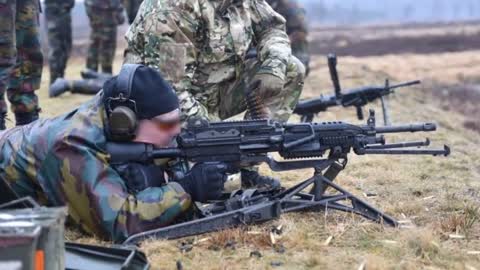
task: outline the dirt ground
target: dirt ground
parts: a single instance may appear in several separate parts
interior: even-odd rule
[[[464,23],[450,23],[434,25],[428,24],[391,25],[331,28],[314,28],[310,36],[311,41],[310,46],[311,53],[316,54],[323,54],[334,52],[342,56],[348,55],[361,57],[366,56],[390,54],[416,53],[425,54],[432,54],[444,52],[451,52],[473,50],[480,48],[480,22],[466,22]]]
[[[339,184],[410,226],[401,229],[382,226],[351,215],[334,212],[302,213],[287,214],[277,220],[261,225],[170,241],[149,241],[141,245],[155,269],[379,269],[480,269],[480,138],[479,134],[480,68],[480,46],[463,44],[468,50],[439,50],[426,54],[406,50],[390,52],[380,57],[373,53],[359,57],[355,52],[340,58],[338,66],[343,88],[382,83],[387,76],[393,82],[418,79],[424,81],[421,86],[398,90],[390,99],[391,117],[394,124],[432,121],[438,123],[438,131],[434,133],[387,137],[393,141],[429,137],[435,146],[448,144],[453,150],[451,157],[391,156],[350,156],[349,164],[337,179]],[[313,57],[311,74],[306,82],[303,98],[318,96],[322,93],[330,93],[331,85],[325,58],[318,54]],[[66,94],[56,99],[48,99],[45,79],[40,94],[44,117],[66,112],[91,97]],[[317,121],[339,119],[359,124],[354,110],[336,108],[316,117]],[[262,166],[262,172],[280,177],[284,185],[289,186],[311,175],[310,170],[274,174]],[[84,63],[82,59],[72,59],[67,74],[76,78]],[[92,243],[98,240],[69,232],[66,239]],[[283,234],[275,236],[275,246],[270,236],[270,229],[282,225]],[[192,244],[192,251],[184,252],[179,247],[184,243]],[[380,104],[373,104],[368,108],[374,108],[380,113]],[[463,31],[453,27],[449,31],[459,33]],[[118,71],[121,56],[119,52],[116,67]],[[300,119],[294,115],[290,121],[295,122]],[[376,194],[366,198],[364,194]],[[473,30],[478,26],[468,26]]]

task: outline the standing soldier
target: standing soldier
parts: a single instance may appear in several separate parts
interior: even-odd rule
[[[7,111],[7,107],[4,97],[6,91],[15,117],[17,126],[27,124],[37,119],[40,110],[38,104],[38,98],[34,91],[39,88],[41,79],[43,60],[38,34],[39,12],[40,8],[38,0],[2,0],[0,3],[0,112],[0,129],[5,129],[5,119]]]
[[[67,62],[71,52],[72,44],[71,10],[74,6],[75,2],[74,0],[45,0],[45,16],[48,32],[49,53],[48,58],[50,73],[50,85],[58,78],[63,78]]]
[[[132,24],[135,18],[141,4],[143,0],[123,0],[123,5],[127,13],[128,19],[129,24]]]
[[[305,16],[305,9],[299,4],[297,0],[266,0],[272,7],[272,8],[286,19],[286,30],[291,42],[292,54],[296,56],[304,65],[308,74],[309,69],[309,65],[310,57],[308,49],[308,44],[307,37],[308,33],[307,24]]]
[[[85,0],[86,11],[90,21],[91,30],[90,39],[90,45],[88,51],[86,68],[98,72],[101,66],[101,72],[111,74],[113,59],[115,54],[116,46],[117,26],[124,23],[123,8],[120,0]]]
[[[246,110],[246,90],[254,86],[253,96],[256,101],[261,100],[262,116],[286,122],[295,107],[303,88],[304,66],[291,52],[290,42],[285,30],[285,19],[277,13],[263,0],[145,0],[141,6],[138,14],[126,35],[128,46],[125,57],[126,63],[140,63],[157,69],[173,84],[179,96],[183,113],[189,119],[204,117],[225,119],[241,113]],[[246,187],[251,186],[262,186],[279,187],[279,181],[270,177],[260,175],[254,170],[241,169],[242,184]],[[255,48],[257,52],[256,58],[247,58],[247,51],[251,48]]]

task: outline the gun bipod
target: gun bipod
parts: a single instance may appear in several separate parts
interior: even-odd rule
[[[326,168],[317,168],[312,177],[290,188],[277,191],[268,191],[258,192],[253,189],[243,191],[222,202],[218,202],[202,207],[199,212],[201,217],[197,219],[133,235],[123,243],[134,244],[147,239],[173,239],[206,233],[245,225],[262,223],[277,218],[284,213],[299,211],[319,211],[332,209],[359,215],[376,222],[387,224],[391,226],[398,226],[398,222],[393,218],[347,191],[333,182],[346,163],[335,161]],[[306,191],[310,187],[310,191]]]

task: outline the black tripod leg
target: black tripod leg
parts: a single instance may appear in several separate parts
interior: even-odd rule
[[[327,199],[318,201],[318,203],[328,209],[329,208],[358,214],[364,217],[376,222],[383,223],[396,227],[398,226],[398,222],[393,218],[361,199],[350,193],[338,185],[334,183],[325,177],[319,177],[322,178],[325,185],[334,189],[340,193],[341,195],[338,196],[339,199],[335,199],[335,195]],[[346,201],[350,201],[352,207],[339,203],[341,201]]]
[[[318,177],[315,181],[313,186],[310,192],[310,194],[314,195],[316,201],[317,201],[321,200],[328,186],[322,179],[322,177]],[[340,172],[344,169],[345,165],[337,162],[333,162],[323,175],[323,177],[333,182]],[[315,175],[321,175],[322,173],[319,169],[315,169]]]

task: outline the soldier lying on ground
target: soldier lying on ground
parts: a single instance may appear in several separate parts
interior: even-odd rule
[[[44,205],[68,205],[70,218],[86,231],[100,237],[120,241],[135,233],[167,225],[188,214],[193,201],[203,201],[217,199],[221,194],[226,176],[226,166],[221,163],[197,163],[183,178],[173,179],[166,176],[167,169],[135,163],[113,165],[109,163],[110,156],[106,153],[106,142],[111,141],[127,141],[149,143],[161,148],[171,145],[173,138],[180,132],[180,113],[178,99],[172,89],[155,70],[143,66],[133,65],[125,65],[119,75],[107,81],[101,92],[88,102],[70,112],[55,118],[38,120],[28,125],[11,129],[0,133],[0,180],[4,181],[17,196],[30,196]]]

